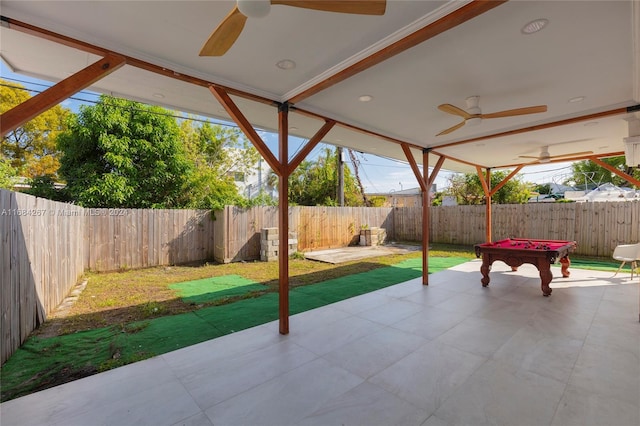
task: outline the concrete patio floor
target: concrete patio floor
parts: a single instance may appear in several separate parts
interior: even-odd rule
[[[335,264],[343,263],[356,260],[360,260],[372,257],[392,255],[393,254],[404,254],[421,250],[421,246],[415,245],[414,246],[397,244],[387,244],[389,245],[369,246],[352,246],[305,252],[304,254],[306,259]]]
[[[1,404],[0,419],[1,426],[18,425],[424,425],[640,425],[640,324],[638,320],[638,279],[630,280],[629,275],[572,269],[571,278],[555,278],[550,285],[554,290],[550,297],[542,297],[537,269],[527,265],[512,273],[501,261],[494,264],[489,288],[480,287],[480,261],[473,261],[430,275],[430,285],[424,288],[417,279],[290,317],[291,334],[280,336],[275,322],[202,343]],[[554,276],[560,277],[559,268],[553,268]]]

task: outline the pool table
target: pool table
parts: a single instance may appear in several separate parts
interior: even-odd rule
[[[576,241],[526,239],[518,238],[511,238],[503,240],[475,245],[475,253],[478,258],[482,256],[481,281],[484,288],[490,283],[489,272],[494,261],[499,260],[511,267],[512,271],[517,271],[518,267],[525,263],[531,264],[537,267],[541,278],[541,288],[544,296],[549,296],[553,290],[548,286],[553,277],[549,267],[558,260],[561,264],[561,272],[563,277],[569,277],[568,269],[570,264],[569,255],[576,247]]]

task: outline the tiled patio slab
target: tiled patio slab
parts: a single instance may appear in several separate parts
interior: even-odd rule
[[[600,425],[633,426],[640,424],[640,337],[638,279],[631,281],[628,275],[572,269],[571,278],[552,280],[553,296],[543,298],[536,269],[525,265],[515,274],[499,261],[494,264],[489,288],[480,287],[479,261],[474,261],[431,275],[428,288],[417,279],[291,317],[289,336],[278,335],[278,323],[270,323],[0,404],[0,425],[13,425],[437,425]]]

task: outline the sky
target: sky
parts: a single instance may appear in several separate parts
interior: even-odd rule
[[[373,155],[357,153],[360,164],[359,170],[361,179],[366,193],[385,193],[405,190],[415,188],[419,186],[413,173],[408,163],[389,159]],[[527,167],[518,174],[519,178],[525,182],[540,183],[562,183],[565,177],[571,173],[571,162]],[[41,80],[14,73],[0,59],[0,78],[20,84],[31,91],[32,96],[51,86],[51,82]],[[90,105],[98,100],[99,94],[85,90],[64,101],[61,105],[76,112],[81,104]],[[277,134],[260,130],[261,136],[274,153],[277,152],[278,141]],[[436,178],[435,183],[439,191],[449,186],[448,182],[453,174],[442,169]],[[298,138],[290,138],[290,159],[305,141]],[[307,158],[314,159],[329,145],[323,144],[318,144]],[[351,162],[347,155],[345,163],[354,170]]]

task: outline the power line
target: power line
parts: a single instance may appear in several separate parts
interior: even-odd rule
[[[221,120],[207,119],[192,116],[186,113],[181,113],[187,115],[180,115],[169,112],[166,113],[154,111],[145,111],[145,112],[161,116],[165,116],[183,120],[195,121],[197,122],[215,124],[232,128],[239,129],[239,126]],[[0,83],[0,86],[18,90],[22,90],[39,94],[46,90],[29,89],[24,87],[16,86],[4,83]],[[84,99],[72,96],[66,99],[69,99],[95,105],[101,102],[99,100],[94,100]],[[120,109],[126,109],[118,105],[102,102],[106,105]],[[28,83],[42,86],[47,88],[52,87],[39,83]],[[142,109],[133,107],[133,110],[139,111],[143,111]],[[77,92],[79,93],[92,94],[91,92]],[[20,82],[20,80],[12,79],[12,80]],[[135,102],[141,104],[141,102]]]

